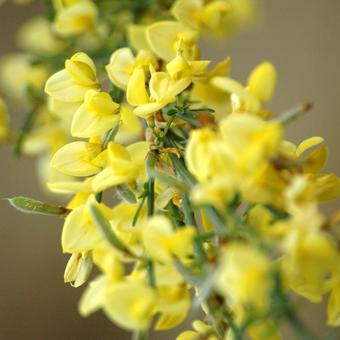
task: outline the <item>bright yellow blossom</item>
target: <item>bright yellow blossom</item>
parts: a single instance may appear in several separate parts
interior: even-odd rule
[[[146,222],[146,225],[142,237],[146,250],[151,257],[156,260],[165,263],[173,260],[173,256],[177,257],[181,260],[187,260],[193,252],[193,239],[196,233],[194,227],[184,227],[175,231],[173,231],[170,221],[161,215],[159,216],[155,216]]]
[[[236,318],[240,323],[246,316],[246,309],[248,305],[258,311],[264,311],[269,307],[268,300],[273,288],[273,283],[271,275],[272,265],[269,258],[257,248],[248,244],[236,243],[231,243],[226,246],[219,269],[217,281],[217,286],[219,290],[226,298],[226,300],[234,310],[236,314]]]
[[[152,68],[151,73],[151,78],[149,84],[149,96],[145,83],[146,82],[144,69],[140,67],[136,69],[130,79],[127,91],[127,99],[130,105],[138,107],[134,109],[134,113],[138,116],[146,118],[175,100],[176,96],[185,90],[189,86],[192,81],[194,76],[199,76],[204,73],[210,61],[187,61],[180,51],[177,56],[166,65],[167,72],[155,72]]]
[[[98,192],[113,186],[133,181],[143,177],[145,172],[143,164],[148,151],[149,143],[147,142],[138,142],[130,145],[126,148],[119,144],[111,142],[108,146],[108,161],[106,167],[95,176],[93,182],[93,191]]]
[[[78,141],[67,144],[58,150],[54,155],[51,161],[51,166],[63,173],[72,176],[88,176],[93,175],[97,173],[101,170],[100,161],[101,146],[100,142],[96,139],[89,142],[82,141]]]
[[[48,77],[48,69],[43,65],[31,65],[32,58],[29,54],[16,53],[7,55],[0,60],[0,76],[1,86],[7,95],[18,100],[22,103],[27,103],[27,90],[30,86],[38,89],[42,89],[46,80]]]
[[[98,89],[99,85],[96,76],[96,69],[92,60],[84,53],[80,52],[72,56],[71,59],[66,60],[64,69],[56,73],[49,78],[46,83],[45,90],[53,99],[63,102],[72,103],[81,103],[84,99],[86,92],[91,89]]]
[[[175,16],[175,18],[184,24],[195,29],[208,30],[206,31],[218,32],[225,29],[226,25],[226,20],[225,20],[228,15],[231,8],[230,4],[226,1],[217,0],[206,3],[204,0],[176,0],[171,9],[171,13]]]
[[[169,61],[175,57],[179,47],[181,44],[186,59],[193,60],[197,55],[197,48],[196,44],[198,39],[198,32],[180,23],[172,21],[160,21],[162,22],[157,22],[149,26],[146,31],[147,40],[152,50],[157,56],[166,61]]]
[[[91,255],[87,251],[82,253],[73,253],[70,258],[65,269],[64,276],[64,283],[71,282],[72,286],[78,287],[85,283],[91,273],[92,268],[93,264]]]
[[[249,77],[247,87],[245,87],[240,83],[233,79],[225,77],[216,77],[211,80],[212,85],[223,91],[230,93],[234,112],[248,112],[266,116],[267,115],[266,111],[262,108],[262,104],[270,100],[273,94],[276,84],[276,79],[277,77],[275,68],[270,62],[263,62],[253,70]]]
[[[36,17],[23,24],[20,28],[17,34],[18,45],[25,50],[34,53],[46,55],[50,55],[59,51],[65,46],[63,41],[57,38],[54,33],[50,23],[47,19],[40,17]]]
[[[71,126],[71,135],[77,137],[94,137],[102,135],[105,132],[109,130],[118,123],[119,119],[117,112],[120,105],[114,102],[109,94],[105,92],[101,92],[94,90],[88,90],[85,95],[84,102],[76,112],[73,118]]]
[[[106,69],[110,79],[115,85],[123,90],[126,90],[130,79],[135,69],[139,67],[143,67],[145,71],[148,71],[150,65],[157,69],[157,60],[151,52],[144,50],[139,51],[135,58],[132,52],[129,48],[120,48],[113,53],[110,59],[110,64],[106,66]]]
[[[107,288],[104,298],[103,305],[104,311],[111,320],[121,327],[128,330],[146,330],[151,322],[152,316],[154,313],[157,299],[154,290],[142,282],[127,281],[119,283],[113,284]]]
[[[56,10],[57,8],[57,13],[55,21],[55,28],[58,33],[64,36],[68,36],[77,35],[90,31],[95,27],[95,23],[97,18],[97,9],[94,3],[90,0],[65,1],[61,0],[62,1],[54,1],[57,3]]]

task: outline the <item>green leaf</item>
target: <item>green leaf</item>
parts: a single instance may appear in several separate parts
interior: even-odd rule
[[[116,136],[119,131],[121,125],[121,121],[119,121],[117,125],[110,129],[107,133],[102,144],[102,149],[106,149],[109,143],[114,140]]]
[[[69,213],[69,209],[59,206],[55,206],[44,203],[40,201],[25,197],[19,196],[15,197],[8,199],[8,200],[13,207],[22,212],[30,214],[35,214],[51,216],[64,216]]]
[[[102,233],[105,238],[112,246],[121,251],[125,253],[129,253],[129,251],[127,247],[120,241],[114,232],[108,220],[104,215],[100,209],[97,202],[93,201],[91,201],[88,205],[88,209],[91,217],[93,221]]]
[[[127,184],[122,184],[115,187],[115,188],[118,195],[121,199],[129,203],[133,204],[137,203],[137,199],[134,193]]]
[[[278,120],[281,124],[286,125],[290,123],[306,113],[312,109],[313,105],[310,103],[305,103],[307,104],[297,106],[285,112],[278,117]]]
[[[189,187],[183,182],[174,177],[169,175],[164,172],[156,170],[153,170],[151,174],[161,182],[169,186],[174,187],[181,190],[181,191],[186,192],[189,190]]]

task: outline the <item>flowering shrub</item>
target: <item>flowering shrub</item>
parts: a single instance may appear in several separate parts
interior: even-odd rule
[[[63,252],[71,255],[64,273],[64,280],[77,288],[88,281],[94,266],[99,270],[98,276],[90,279],[79,306],[80,314],[86,316],[100,309],[117,325],[134,333],[138,339],[145,339],[151,329],[168,330],[182,324],[193,309],[201,308],[206,317],[193,323],[193,329],[179,334],[178,340],[201,339],[280,339],[280,325],[287,321],[303,339],[315,339],[297,316],[295,305],[296,296],[318,303],[328,294],[328,326],[340,326],[340,290],[339,213],[324,217],[318,204],[340,196],[340,180],[335,174],[323,172],[329,153],[320,136],[313,136],[296,145],[284,138],[285,126],[310,108],[309,104],[299,106],[279,115],[274,115],[265,107],[275,91],[277,74],[274,66],[266,61],[255,67],[245,85],[230,77],[230,58],[213,65],[199,55],[200,37],[222,38],[233,33],[250,20],[255,10],[252,0],[198,0],[154,1],[56,0],[47,4],[47,16],[33,18],[18,31],[18,44],[28,52],[4,57],[1,64],[1,76],[8,98],[29,112],[21,130],[10,130],[5,102],[0,99],[0,140],[5,143],[13,143],[17,154],[34,155],[38,157],[42,181],[53,193],[73,196],[65,207],[51,205],[25,197],[13,197],[9,203],[24,212],[65,217],[61,238]],[[11,76],[15,67],[16,77]]]

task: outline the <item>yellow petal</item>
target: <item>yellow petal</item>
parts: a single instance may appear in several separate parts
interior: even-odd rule
[[[140,105],[133,110],[133,113],[137,116],[146,119],[153,115],[154,113],[158,111],[162,108],[168,104],[169,103],[147,103],[149,104]]]
[[[303,153],[310,148],[311,148],[322,143],[324,140],[323,138],[319,136],[314,136],[316,137],[311,137],[305,140],[299,144],[295,152],[297,157],[298,157]]]
[[[91,192],[91,181],[88,180],[80,182],[81,181],[73,181],[57,182],[47,183],[48,187],[52,192],[57,193],[68,194],[72,193],[85,192]]]
[[[119,105],[112,101],[111,97],[107,93],[90,90],[86,93],[84,104],[79,107],[73,118],[71,126],[71,135],[77,137],[88,137],[99,136],[110,129],[119,122],[119,115],[115,114],[118,109]]]
[[[323,169],[326,165],[328,160],[328,156],[329,152],[328,153],[328,148],[324,146],[322,146],[313,151],[304,159],[304,163],[303,168],[305,173],[314,173],[316,174],[323,170]]]
[[[100,146],[98,145],[80,141],[67,144],[57,151],[53,157],[51,161],[51,166],[61,172],[68,175],[73,176],[89,176],[95,174],[101,170],[100,168],[92,164],[91,160],[100,153]]]
[[[145,248],[150,257],[158,261],[165,263],[171,261],[171,243],[170,239],[173,233],[171,224],[169,220],[165,217],[160,215],[155,215],[148,221],[145,227],[143,234],[143,240]]]
[[[272,63],[267,62],[263,62],[254,69],[251,73],[248,79],[248,83],[249,91],[257,98],[262,102],[266,102],[271,99],[276,86],[277,78],[277,73],[275,68]]]
[[[198,38],[198,33],[192,30],[187,26],[177,22],[171,21],[161,21],[153,24],[147,28],[147,39],[150,46],[152,50],[157,56],[166,61],[169,61],[176,56],[178,45],[181,39],[183,40],[186,47],[186,51],[190,54],[191,50],[195,45]]]
[[[156,300],[155,292],[148,286],[140,282],[128,281],[114,284],[107,289],[104,300],[104,310],[108,317],[116,324],[124,329],[131,330],[143,330],[147,329],[151,321]]]
[[[84,53],[78,53],[70,59],[66,60],[65,64],[65,68],[71,77],[74,82],[78,85],[88,87],[92,87],[97,85],[96,74],[93,69],[88,62],[83,61],[84,58],[89,59]]]
[[[251,110],[258,111],[260,107],[260,104],[257,98],[245,89],[242,84],[230,78],[224,77],[214,77],[211,81],[212,85],[219,89],[219,90],[223,91],[227,93],[234,94],[239,97],[242,101],[247,102],[251,109]]]
[[[118,87],[123,90],[126,90],[130,76],[131,76],[132,68],[135,58],[130,48],[120,48],[111,55],[110,64],[106,66],[106,70],[111,81]]]
[[[108,280],[103,274],[94,280],[89,283],[84,292],[80,300],[79,305],[79,311],[80,315],[85,316],[85,317],[100,309],[103,303],[103,299]]]
[[[149,97],[145,87],[145,75],[144,71],[142,67],[140,67],[135,69],[132,75],[129,80],[127,91],[126,96],[127,94],[127,100],[129,104],[135,106],[145,104],[149,102]]]
[[[63,102],[82,102],[84,98],[85,94],[89,88],[85,87],[75,84],[71,78],[66,70],[61,70],[50,77],[47,81],[45,87],[45,92],[57,100]]]
[[[55,28],[58,33],[65,36],[76,35],[86,32],[93,29],[96,20],[97,14],[97,9],[92,1],[82,1],[71,5],[71,6],[64,8],[57,12],[55,23]]]
[[[99,232],[88,216],[87,217],[85,206],[81,206],[73,210],[67,217],[66,217],[62,233],[62,244],[63,252],[70,253],[87,251],[92,249],[95,245],[97,243],[102,240],[101,234]]]
[[[142,25],[130,24],[127,29],[127,37],[128,35],[129,45],[130,45],[136,50],[150,50],[150,48],[147,40],[146,33],[147,26]]]
[[[203,5],[203,1],[201,0],[179,0],[175,1],[171,8],[171,13],[178,21],[195,29],[198,29],[200,25],[199,21],[196,18],[195,14],[196,14],[202,9]]]
[[[121,123],[118,133],[115,140],[119,143],[123,144],[127,144],[141,136],[143,131],[143,127],[141,121],[134,115],[132,110],[130,106],[123,104],[120,109]]]

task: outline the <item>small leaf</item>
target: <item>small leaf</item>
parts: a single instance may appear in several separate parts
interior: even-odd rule
[[[105,239],[113,246],[117,249],[125,253],[129,253],[129,251],[125,245],[118,239],[111,226],[108,220],[104,215],[100,209],[99,204],[95,201],[90,201],[88,204],[88,209],[91,217],[93,221],[102,233]]]
[[[152,175],[158,179],[161,182],[171,187],[174,187],[181,190],[182,191],[187,192],[189,189],[189,187],[182,181],[174,177],[169,175],[164,172],[156,170],[152,170]]]
[[[122,184],[115,187],[117,193],[121,199],[129,203],[134,204],[138,202],[134,193],[127,184]]]
[[[12,206],[22,212],[32,214],[37,214],[51,216],[63,216],[68,214],[69,210],[63,207],[59,206],[55,206],[44,203],[40,201],[25,197],[19,196],[15,197],[8,199],[8,200]]]

